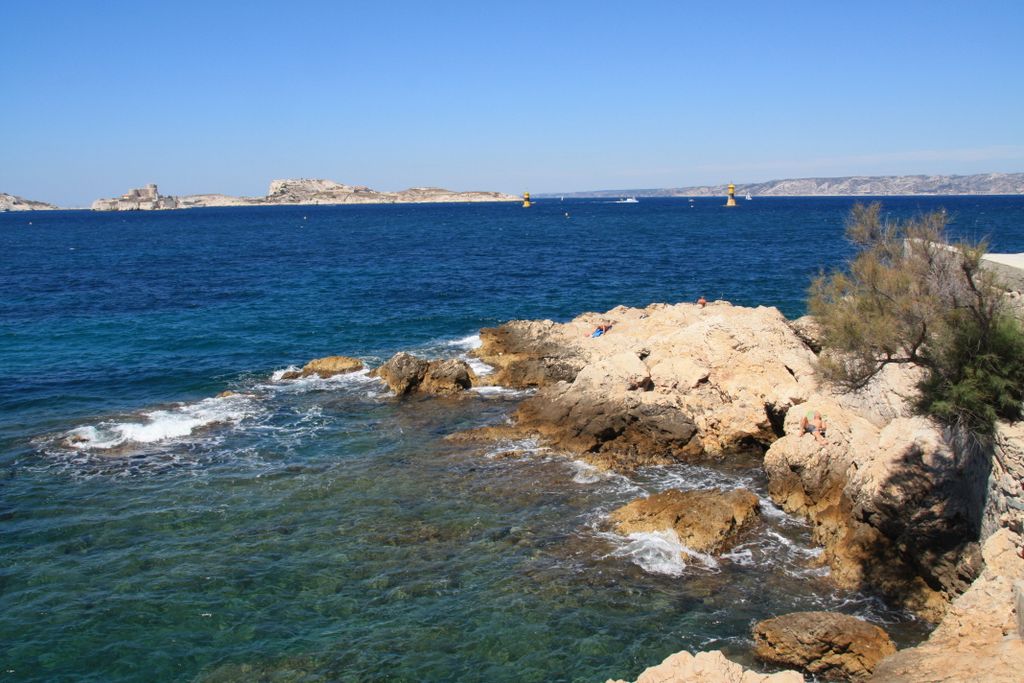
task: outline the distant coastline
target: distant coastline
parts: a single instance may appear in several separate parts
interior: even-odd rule
[[[94,201],[90,207],[96,211],[161,210],[207,207],[285,205],[311,205],[474,202],[518,201],[518,197],[497,192],[483,191],[458,192],[435,187],[413,188],[396,192],[382,192],[363,186],[352,186],[325,179],[283,179],[271,181],[266,197],[243,197],[220,194],[203,194],[179,196],[160,195],[155,184],[132,190],[119,197]]]
[[[736,195],[767,196],[880,196],[945,195],[1013,195],[1024,194],[1024,173],[990,173],[971,175],[846,176],[840,177],[785,179],[754,183],[735,184]],[[657,189],[624,189],[558,193],[536,193],[540,197],[607,198],[628,196],[645,197],[687,197],[724,196],[727,192],[725,184]]]
[[[493,191],[456,191],[433,187],[411,188],[396,192],[381,192],[365,186],[354,186],[323,179],[284,179],[272,181],[265,197],[251,197],[220,194],[160,195],[156,184],[130,190],[119,197],[96,199],[89,208],[99,211],[158,210],[209,207],[294,205],[506,202],[521,201],[519,196]],[[781,197],[920,196],[1024,195],[1024,173],[990,173],[969,175],[854,176],[785,179],[735,185],[736,196]],[[727,193],[726,184],[670,188],[622,189],[569,192],[532,193],[535,198],[720,197]],[[48,210],[84,207],[63,207],[0,192],[0,212]]]

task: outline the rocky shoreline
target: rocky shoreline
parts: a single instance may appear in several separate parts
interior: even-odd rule
[[[915,388],[916,374],[892,366],[856,393],[842,393],[823,383],[816,373],[816,324],[808,317],[789,322],[775,307],[748,308],[717,301],[705,304],[660,304],[583,314],[568,322],[513,321],[480,332],[481,345],[471,353],[491,369],[478,373],[463,359],[425,359],[401,352],[369,372],[359,359],[332,355],[281,374],[279,381],[362,372],[378,377],[398,398],[418,394],[456,399],[474,387],[493,386],[532,391],[518,405],[510,421],[447,435],[453,442],[481,444],[481,452],[524,439],[601,469],[629,473],[642,466],[762,460],[772,503],[807,520],[836,585],[883,596],[891,603],[938,625],[924,644],[898,651],[883,629],[848,615],[810,611],[776,616],[753,625],[754,655],[768,666],[789,668],[773,675],[746,670],[717,652],[678,653],[644,672],[637,683],[676,681],[802,681],[804,673],[823,680],[924,681],[1016,681],[1024,667],[1024,536],[1024,424],[998,424],[996,442],[986,445],[912,414],[908,400]],[[606,523],[619,534],[662,532],[676,536],[686,552],[720,556],[743,534],[757,533],[761,504],[757,495],[742,489],[666,490],[611,510]],[[803,430],[803,418],[823,415],[826,425],[821,439]]]
[[[495,371],[480,379],[468,368],[441,373],[453,379],[439,389],[416,383],[429,393],[451,394],[480,382],[537,391],[520,404],[511,422],[452,435],[455,440],[490,442],[527,437],[600,468],[628,472],[638,467],[688,461],[725,461],[737,454],[761,454],[772,500],[787,511],[807,518],[837,585],[871,591],[940,625],[923,645],[898,652],[873,627],[821,625],[822,617],[799,617],[801,654],[777,654],[795,649],[791,643],[771,649],[766,635],[757,651],[763,660],[797,667],[812,675],[885,681],[1017,680],[1024,658],[1016,605],[1024,588],[1024,560],[1020,556],[1024,526],[1024,442],[1020,425],[999,424],[997,444],[987,447],[911,413],[908,401],[916,380],[913,372],[892,367],[859,393],[841,393],[822,383],[814,372],[817,346],[813,319],[787,320],[774,308],[744,308],[720,301],[701,306],[655,304],[642,309],[619,307],[602,314],[586,313],[567,323],[516,320],[481,332],[482,345],[474,354]],[[670,529],[703,550],[718,552],[757,510],[740,492],[702,492],[698,499],[670,492],[663,499],[635,501],[611,516],[622,529]],[[638,681],[741,680],[723,671],[699,668],[721,658],[680,656],[643,674]],[[801,418],[811,412],[827,416],[824,445],[801,429]],[[387,369],[379,374],[401,395],[411,389]],[[403,374],[423,378],[427,365],[392,360],[388,365],[416,367]]]

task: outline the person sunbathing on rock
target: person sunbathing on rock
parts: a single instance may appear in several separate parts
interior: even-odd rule
[[[702,295],[701,295],[696,302],[702,309],[706,306],[707,302],[706,298]]]
[[[800,437],[805,433],[811,433],[820,444],[824,445],[828,443],[825,437],[827,426],[824,416],[820,413],[816,411],[808,411],[806,415],[801,418],[800,427]]]
[[[590,337],[596,338],[609,331],[612,327],[612,323],[603,323],[598,325],[592,333]]]

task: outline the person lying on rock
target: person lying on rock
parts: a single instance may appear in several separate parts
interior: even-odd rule
[[[820,413],[816,411],[808,411],[806,415],[801,418],[800,429],[800,437],[805,433],[811,433],[820,444],[824,445],[828,443],[825,437],[827,426],[824,416]]]
[[[592,338],[596,338],[609,331],[612,327],[612,323],[602,323],[597,326],[591,335]]]
[[[706,307],[707,302],[706,298],[702,295],[697,299],[696,303],[702,308]]]

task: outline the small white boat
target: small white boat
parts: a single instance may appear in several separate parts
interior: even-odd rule
[[[625,197],[618,200],[614,203],[627,203],[631,204],[634,203],[638,203],[637,197]]]
[[[752,200],[752,196],[748,193],[745,195],[745,199],[748,200]]]

